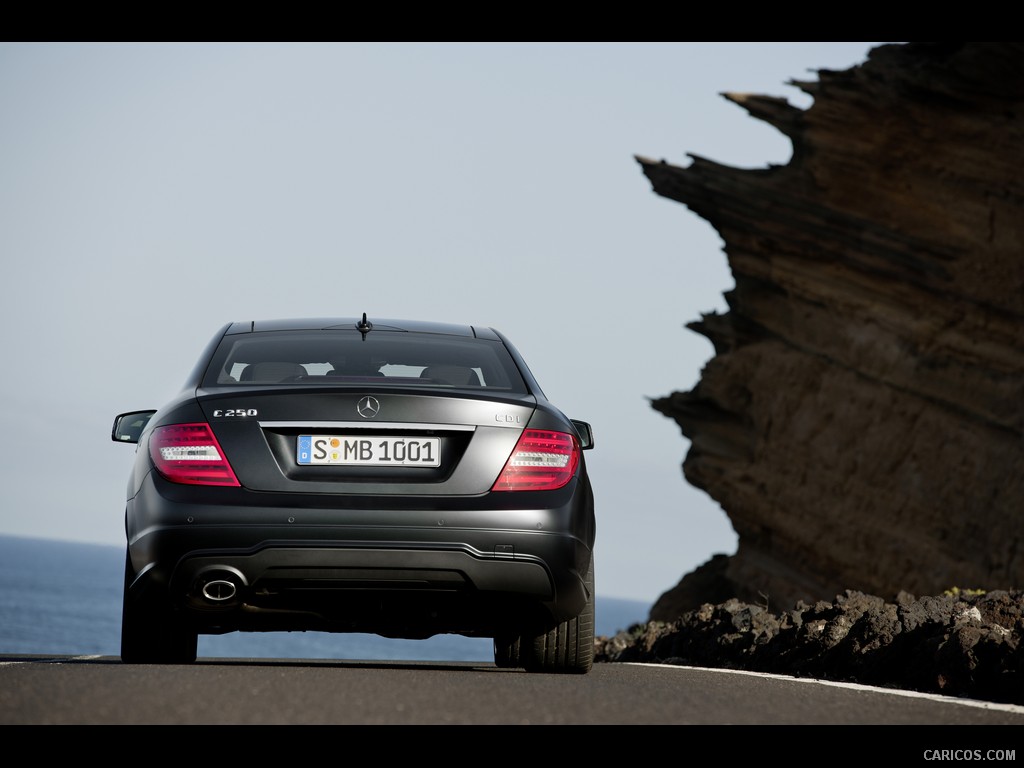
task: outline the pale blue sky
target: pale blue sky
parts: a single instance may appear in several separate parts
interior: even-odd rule
[[[0,248],[5,266],[0,337],[6,357],[0,399],[6,438],[0,447],[0,533],[124,546],[124,493],[134,449],[109,441],[112,418],[119,411],[159,406],[176,393],[201,349],[217,329],[229,321],[296,316],[359,315],[462,322],[498,328],[516,343],[550,397],[570,415],[593,423],[597,446],[587,456],[597,499],[597,593],[651,602],[714,554],[735,552],[736,536],[719,505],[684,481],[680,466],[689,445],[674,423],[652,410],[647,399],[692,388],[713,351],[709,342],[684,327],[705,312],[726,310],[722,294],[734,285],[718,235],[686,207],[655,195],[633,155],[687,165],[689,153],[745,169],[789,162],[790,142],[719,95],[726,90],[781,96],[804,108],[812,102],[787,82],[862,63],[876,43],[856,42],[675,43],[0,44]]]

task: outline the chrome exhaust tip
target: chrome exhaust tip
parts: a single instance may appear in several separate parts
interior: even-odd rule
[[[240,596],[240,592],[249,585],[243,573],[230,566],[217,565],[204,568],[196,575],[192,592],[193,600],[208,607],[228,608],[234,605]]]
[[[217,579],[206,582],[202,587],[201,593],[203,597],[212,602],[218,603],[232,600],[237,595],[237,586],[232,582],[225,579]]]

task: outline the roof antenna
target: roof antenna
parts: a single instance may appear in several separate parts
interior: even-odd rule
[[[363,341],[365,341],[366,335],[373,327],[372,323],[368,322],[367,315],[364,311],[361,322],[356,324],[356,328],[361,332]]]

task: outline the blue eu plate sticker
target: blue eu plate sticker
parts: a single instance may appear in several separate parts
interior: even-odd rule
[[[297,454],[298,464],[306,464],[310,463],[311,451],[311,435],[301,435],[298,439]]]

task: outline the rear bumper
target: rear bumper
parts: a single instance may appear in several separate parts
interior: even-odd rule
[[[225,505],[182,498],[188,491],[150,474],[127,509],[130,562],[136,577],[126,587],[126,600],[167,599],[199,633],[274,630],[309,630],[370,633],[414,638],[443,633],[491,636],[525,626],[555,624],[579,614],[588,599],[583,578],[593,554],[593,513],[589,493],[517,494],[521,498],[561,503],[529,509],[509,508],[509,493],[496,500],[506,508],[484,508],[489,499],[462,499],[446,510],[416,508],[411,500],[390,509],[364,508],[349,499],[344,510],[305,500],[301,508],[282,503],[291,500],[235,491],[224,495]],[[241,504],[251,495],[254,503]]]

